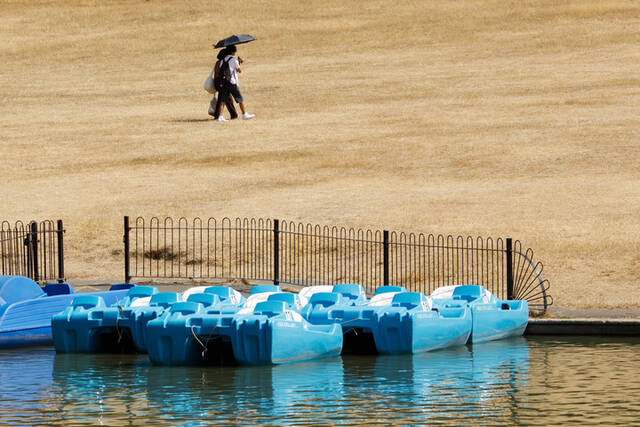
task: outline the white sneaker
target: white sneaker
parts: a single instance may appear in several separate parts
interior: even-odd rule
[[[229,121],[222,116],[220,116],[216,119],[214,120],[217,121],[222,122],[226,122]]]
[[[244,121],[245,120],[248,120],[253,118],[256,116],[254,115],[249,113],[245,113],[243,116]]]

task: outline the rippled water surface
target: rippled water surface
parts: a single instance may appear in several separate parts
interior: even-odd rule
[[[501,341],[434,352],[416,356],[350,356],[313,362],[269,367],[157,367],[150,364],[146,356],[94,355],[57,355],[50,349],[0,351],[0,424],[182,424],[276,424],[339,423],[422,424],[426,423],[465,424],[632,424],[640,422],[640,382],[637,378],[640,367],[640,339],[542,338],[528,337]]]

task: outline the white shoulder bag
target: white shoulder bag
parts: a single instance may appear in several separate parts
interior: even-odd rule
[[[215,71],[215,64],[204,83],[203,88],[204,86],[204,90],[211,94],[215,94],[216,91],[214,86],[213,75]]]

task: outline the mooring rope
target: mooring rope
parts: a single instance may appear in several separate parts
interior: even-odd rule
[[[203,361],[205,357],[205,353],[209,350],[208,349],[207,345],[204,344],[195,333],[194,328],[194,324],[190,327],[192,334],[198,343],[202,346],[203,350],[201,354]],[[211,332],[207,335],[206,342],[208,343],[211,341],[214,334],[214,331],[220,327],[221,326],[217,325],[212,328]]]
[[[355,318],[339,323],[342,325],[343,325],[350,322],[358,320],[365,320],[361,318]]]
[[[119,321],[121,316],[123,319],[124,317],[124,311],[119,302],[118,298],[116,296],[116,304],[119,310],[120,317],[116,318],[115,326],[118,337],[117,343],[120,344],[122,339],[123,334],[122,333],[119,327]]]
[[[193,336],[200,345],[202,346],[203,350],[201,354],[201,357],[204,361],[205,355],[205,354],[207,351],[208,350],[206,345],[201,341],[195,333],[194,329],[194,325],[193,324],[190,328]]]
[[[115,326],[117,334],[118,334],[117,344],[120,344],[122,339],[122,335],[123,335],[119,327],[119,321],[120,317],[116,318]]]
[[[343,333],[346,334],[353,332],[357,337],[358,333],[356,329],[356,328],[349,328]],[[340,325],[342,325],[358,320],[364,320],[364,319],[357,317],[359,318],[354,318],[340,323]]]

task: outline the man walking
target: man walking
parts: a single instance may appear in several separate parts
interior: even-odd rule
[[[236,57],[237,53],[237,48],[235,45],[227,46],[227,55],[222,61],[220,68],[220,77],[222,84],[218,99],[214,116],[217,121],[228,121],[220,115],[221,109],[222,102],[232,101],[228,98],[232,96],[239,105],[245,120],[251,119],[255,116],[246,111],[243,98],[238,86],[238,73],[242,72],[241,64],[244,62],[242,58]]]

